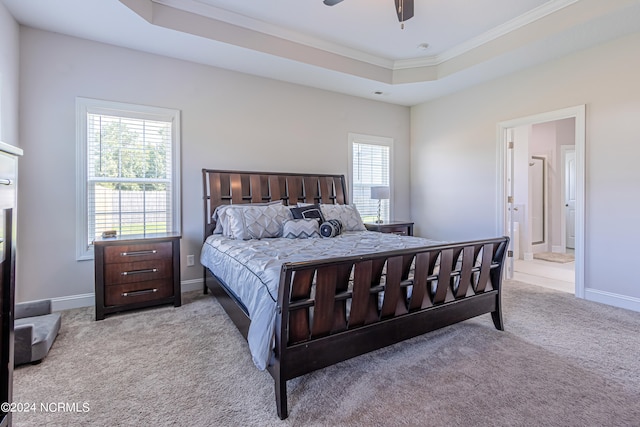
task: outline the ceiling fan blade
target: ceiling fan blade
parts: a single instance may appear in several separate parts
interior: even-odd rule
[[[332,6],[337,4],[341,2],[343,0],[324,0],[323,2],[325,5]]]
[[[401,22],[408,20],[414,16],[414,0],[395,0],[396,11],[398,19]]]

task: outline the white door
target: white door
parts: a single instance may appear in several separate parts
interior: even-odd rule
[[[519,243],[515,236],[515,224],[516,208],[514,204],[514,129],[506,129],[504,135],[504,140],[506,152],[506,171],[507,183],[506,187],[507,201],[507,234],[510,238],[509,249],[507,253],[506,264],[506,279],[512,279],[514,272],[514,245]]]
[[[529,195],[531,210],[531,220],[530,224],[531,242],[534,245],[540,245],[546,243],[545,219],[546,215],[545,211],[546,207],[545,199],[546,187],[545,161],[544,157],[536,156],[532,156],[529,165],[529,171],[530,191]]]
[[[565,214],[566,248],[573,249],[575,248],[575,228],[576,206],[576,164],[575,151],[567,151],[565,155],[565,187],[564,191],[565,199]]]

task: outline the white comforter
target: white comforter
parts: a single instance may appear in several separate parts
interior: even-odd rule
[[[248,341],[254,364],[263,371],[268,364],[272,349],[278,290],[281,266],[285,262],[298,262],[345,256],[359,255],[401,249],[434,245],[441,243],[429,239],[366,231],[346,232],[334,238],[297,239],[273,238],[246,240],[234,240],[218,235],[212,235],[204,242],[200,261],[228,286],[240,299],[248,310],[251,322],[248,334]]]

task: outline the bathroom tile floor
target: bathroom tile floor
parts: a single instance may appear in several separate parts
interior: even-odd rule
[[[514,267],[514,279],[526,283],[545,287],[569,293],[575,293],[575,262],[563,263],[550,262],[535,259],[531,261],[516,260]]]

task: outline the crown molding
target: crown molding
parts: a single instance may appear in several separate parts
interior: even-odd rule
[[[393,69],[394,61],[356,49],[335,43],[269,23],[207,4],[202,0],[150,0],[151,2],[225,22],[256,32],[287,40],[292,42],[321,50],[388,69]]]
[[[434,55],[429,57],[394,61],[393,70],[435,66],[439,65],[449,60],[456,58],[481,46],[552,14],[581,0],[555,0],[549,2],[492,29],[474,38],[460,44],[438,55]]]
[[[581,0],[552,0],[526,13],[456,46],[440,54],[401,60],[393,60],[375,55],[295,31],[210,5],[204,0],[150,0],[151,2],[178,9],[235,25],[256,32],[288,40],[300,44],[391,70],[401,70],[436,66],[462,55],[503,36],[575,3]]]
[[[503,36],[545,17],[577,2],[581,0],[555,0],[544,4],[518,17],[496,27],[474,38],[438,55],[438,63],[442,63],[461,55]]]

